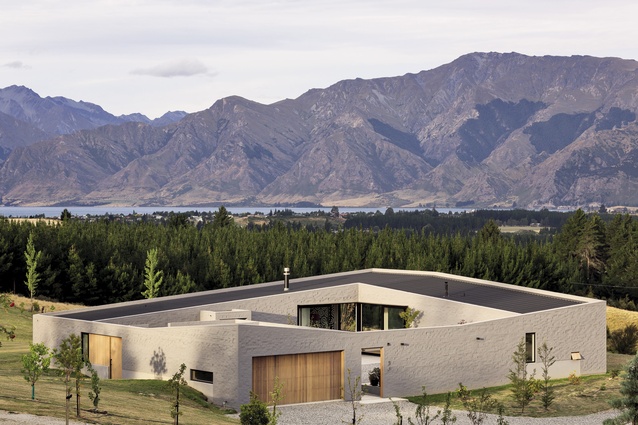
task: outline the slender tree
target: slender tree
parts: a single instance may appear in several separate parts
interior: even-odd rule
[[[549,369],[556,361],[555,357],[552,353],[554,347],[549,347],[546,342],[544,342],[538,349],[538,354],[542,364],[542,379],[543,377],[541,392],[542,390],[541,401],[546,411],[549,408],[555,398],[554,390],[550,382]]]
[[[423,385],[422,390],[422,395],[418,397],[416,401],[417,407],[416,406],[414,417],[415,417],[415,421],[408,417],[408,423],[411,425],[429,425],[433,423],[440,416],[442,412],[441,410],[437,410],[436,413],[430,411],[431,407],[425,387]]]
[[[172,418],[174,419],[174,424],[177,425],[179,424],[179,416],[183,413],[180,410],[180,393],[181,387],[187,385],[187,383],[183,376],[184,376],[186,366],[183,362],[180,366],[179,371],[174,374],[168,381],[169,388],[173,391],[173,401],[170,413]]]
[[[447,425],[451,424],[456,423],[457,419],[450,407],[451,407],[452,393],[448,392],[446,396],[444,407],[441,414],[441,421],[443,425]]]
[[[359,416],[357,419],[357,411],[360,406],[360,400],[362,395],[361,384],[361,376],[352,377],[351,369],[349,367],[347,370],[347,385],[348,397],[350,398],[350,402],[352,410],[352,423],[353,425],[361,423],[363,419],[363,415],[359,414]]]
[[[163,280],[163,271],[157,269],[158,265],[158,248],[153,248],[147,252],[144,274],[144,285],[147,289],[141,293],[145,298],[149,299],[157,297]]]
[[[488,391],[484,388],[475,396],[461,383],[459,383],[458,396],[466,411],[468,418],[473,425],[482,425],[487,416],[487,412],[497,406],[497,402],[486,392]]]
[[[94,406],[94,412],[98,412],[98,406],[101,399],[100,394],[102,389],[100,385],[100,380],[99,376],[97,372],[89,362],[87,362],[87,369],[91,376],[91,386],[92,390],[88,394],[89,398],[92,402]]]
[[[29,291],[31,302],[31,308],[33,312],[34,301],[33,301],[40,278],[37,269],[39,260],[41,259],[42,254],[41,250],[36,252],[33,240],[33,233],[31,232],[28,238],[25,254],[26,264],[27,266],[26,279],[25,283]]]
[[[82,354],[81,341],[80,337],[75,334],[71,334],[60,342],[60,346],[53,351],[53,358],[56,364],[55,365],[59,370],[63,378],[65,384],[66,400],[66,423],[68,424],[69,419],[70,399],[72,398],[71,385],[71,379],[77,371],[81,369],[84,363]],[[79,398],[78,396],[77,409],[77,416],[79,416]]]
[[[605,225],[599,215],[593,215],[587,223],[584,230],[578,245],[578,252],[581,259],[582,266],[585,270],[587,281],[593,278],[598,281],[604,271],[607,258],[607,254],[609,249],[606,240],[605,229]]]
[[[23,368],[21,371],[25,380],[30,383],[32,389],[31,396],[33,401],[35,398],[35,385],[42,374],[48,372],[51,361],[51,354],[48,348],[42,343],[35,343],[37,344],[30,343],[30,351],[22,357]]]
[[[512,384],[511,395],[516,404],[521,408],[521,412],[524,412],[525,407],[530,403],[534,396],[533,381],[534,372],[530,376],[527,371],[527,355],[525,338],[522,338],[512,356],[513,366],[515,367],[509,371],[508,378]]]

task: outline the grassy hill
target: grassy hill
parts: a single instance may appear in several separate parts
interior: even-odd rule
[[[30,299],[17,296],[12,296],[16,306],[5,311],[0,308],[0,324],[15,326],[16,338],[10,341],[2,341],[0,352],[0,410],[58,417],[65,418],[65,387],[61,379],[54,371],[43,377],[36,383],[35,389],[36,401],[31,401],[31,385],[23,378],[20,371],[22,367],[21,357],[29,351],[29,344],[32,340],[32,314],[27,311],[30,304]],[[171,398],[165,381],[151,380],[101,380],[102,391],[99,409],[108,413],[97,414],[90,411],[93,406],[87,395],[90,390],[90,379],[82,383],[81,400],[81,414],[83,421],[99,424],[139,425],[151,423],[160,424],[173,424],[170,414]],[[182,394],[180,400],[180,409],[183,413],[180,417],[180,424],[210,425],[238,423],[237,420],[225,416],[221,410],[207,403],[202,394],[188,387]],[[57,311],[83,307],[73,305],[39,301],[40,306],[51,312],[51,305]],[[75,420],[75,400],[74,398],[70,418]]]

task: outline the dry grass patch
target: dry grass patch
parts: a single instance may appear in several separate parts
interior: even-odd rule
[[[627,325],[632,324],[638,326],[638,312],[625,310],[620,309],[612,307],[607,307],[607,326],[611,332],[621,329],[625,328]]]

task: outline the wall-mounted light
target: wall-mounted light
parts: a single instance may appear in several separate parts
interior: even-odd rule
[[[402,341],[401,346],[409,346],[409,343],[405,343],[403,342]]]
[[[390,344],[388,341],[387,346],[391,346],[391,342]]]
[[[481,337],[476,337],[476,340],[481,340],[481,341],[485,339]]]

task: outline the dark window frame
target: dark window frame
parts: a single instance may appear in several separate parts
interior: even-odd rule
[[[210,371],[206,371],[195,369],[190,369],[190,380],[196,382],[202,382],[206,383],[213,384],[214,374],[214,373]],[[205,374],[206,376],[210,375],[210,379],[205,378],[207,377],[202,377],[201,374]]]
[[[529,332],[525,333],[526,355],[526,363],[536,363],[536,332]],[[531,351],[528,347],[528,344],[531,345]],[[531,338],[531,342],[527,342],[530,340],[527,338]]]

